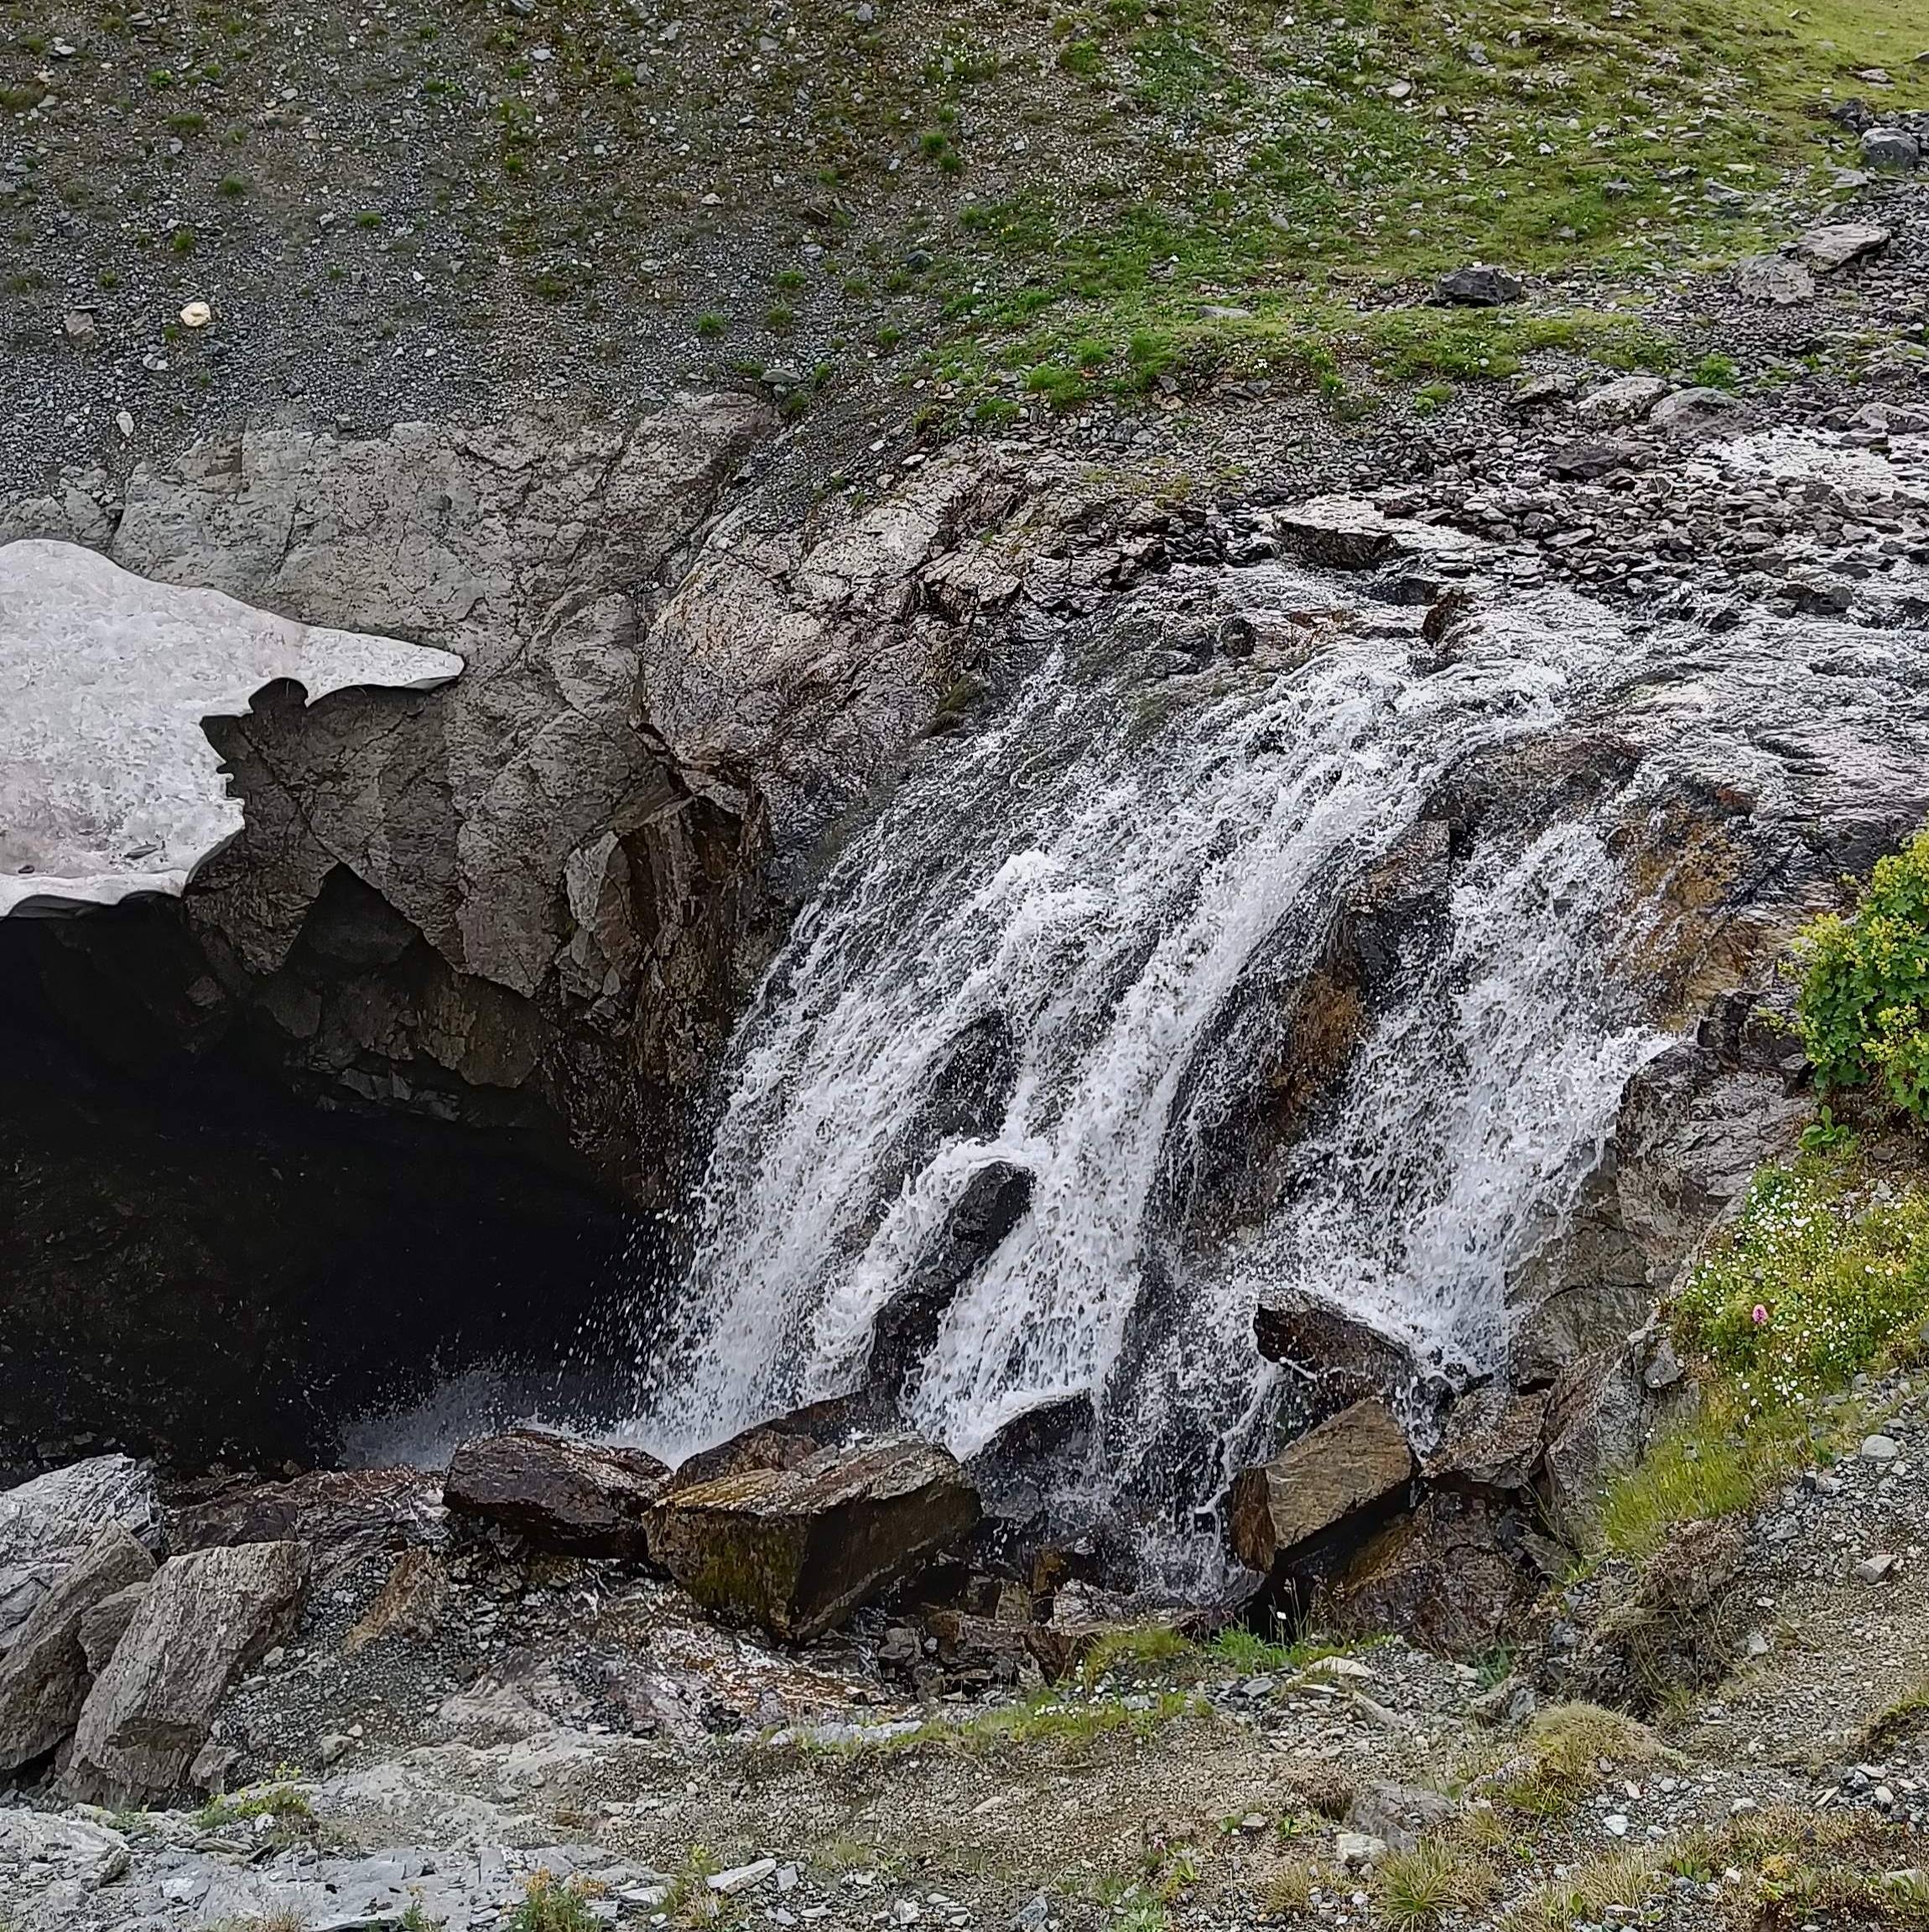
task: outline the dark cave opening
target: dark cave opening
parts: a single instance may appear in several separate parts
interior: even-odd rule
[[[327,1105],[275,1078],[242,1026],[201,1031],[155,1022],[180,974],[184,940],[178,902],[144,901],[88,915],[88,945],[76,949],[65,922],[16,919],[0,923],[0,1483],[108,1447],[155,1456],[177,1471],[319,1466],[340,1456],[343,1426],[364,1411],[408,1407],[451,1375],[513,1363],[520,1386],[619,1384],[627,1368],[584,1338],[611,1331],[630,1277],[647,1262],[653,1234],[585,1169],[579,1172],[528,1136],[369,1106]],[[142,998],[128,997],[128,974],[144,979]]]

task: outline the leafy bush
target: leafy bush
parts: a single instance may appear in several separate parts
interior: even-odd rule
[[[1843,1385],[1878,1357],[1899,1334],[1929,1317],[1929,1197],[1916,1192],[1858,1207],[1846,1194],[1839,1169],[1813,1157],[1757,1174],[1733,1230],[1691,1275],[1673,1308],[1677,1337],[1738,1382],[1753,1407],[1777,1408]]]
[[[1812,923],[1797,941],[1796,953],[1803,970],[1796,1024],[1805,1052],[1824,1090],[1875,1084],[1892,1104],[1918,1119],[1929,1119],[1929,833],[1924,833],[1906,849],[1880,861],[1851,916],[1825,916]]]

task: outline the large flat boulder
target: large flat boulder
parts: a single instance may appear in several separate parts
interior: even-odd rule
[[[119,1524],[110,1524],[77,1562],[66,1571],[40,1600],[0,1663],[0,1772],[13,1771],[53,1749],[74,1729],[93,1676],[81,1635],[85,1619],[104,1601],[152,1577],[155,1564],[146,1549]]]
[[[444,1504],[456,1518],[512,1531],[536,1548],[563,1554],[640,1561],[646,1555],[646,1517],[670,1474],[666,1466],[639,1449],[590,1443],[534,1429],[520,1429],[463,1445],[453,1458],[444,1484]]]
[[[206,1738],[221,1701],[237,1675],[289,1633],[299,1610],[309,1574],[309,1554],[301,1543],[280,1541],[192,1552],[164,1564],[143,1596],[107,1667],[95,1681],[81,1709],[64,1785],[71,1796],[124,1804],[177,1793]]]
[[[939,1551],[967,1536],[980,1520],[980,1500],[953,1457],[942,1450],[907,1437],[849,1450],[824,1450],[788,1469],[752,1469],[673,1493],[651,1514],[649,1552],[705,1607],[725,1619],[757,1624],[783,1641],[808,1642]]]
[[[1413,1472],[1413,1459],[1403,1429],[1384,1402],[1370,1398],[1354,1404],[1293,1441],[1266,1463],[1243,1470],[1235,1482],[1231,1500],[1232,1546],[1240,1561],[1254,1570],[1269,1572],[1313,1540],[1404,1490]]]

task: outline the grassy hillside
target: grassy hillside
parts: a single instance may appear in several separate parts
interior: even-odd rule
[[[1490,0],[1177,0],[1084,7],[862,0],[833,7],[624,0],[223,0],[137,11],[116,0],[3,0],[0,26],[0,221],[13,347],[34,347],[78,297],[107,307],[206,296],[232,310],[304,305],[376,342],[480,336],[509,367],[555,361],[672,380],[793,363],[801,376],[928,375],[958,403],[1142,387],[1202,355],[1336,379],[1337,362],[1362,360],[1408,382],[1506,368],[1523,345],[1571,339],[1627,361],[1655,353],[1614,302],[1781,235],[1854,143],[1812,110],[1852,92],[1901,105],[1929,98],[1929,27],[1916,0],[1547,0],[1517,7]],[[1510,262],[1539,278],[1532,314],[1470,319],[1412,306],[1434,273],[1475,257]]]

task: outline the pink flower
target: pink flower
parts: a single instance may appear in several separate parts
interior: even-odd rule
[[[1758,1327],[1765,1324],[1769,1318],[1769,1312],[1765,1306],[1757,1303],[1752,1310],[1752,1322]]]

